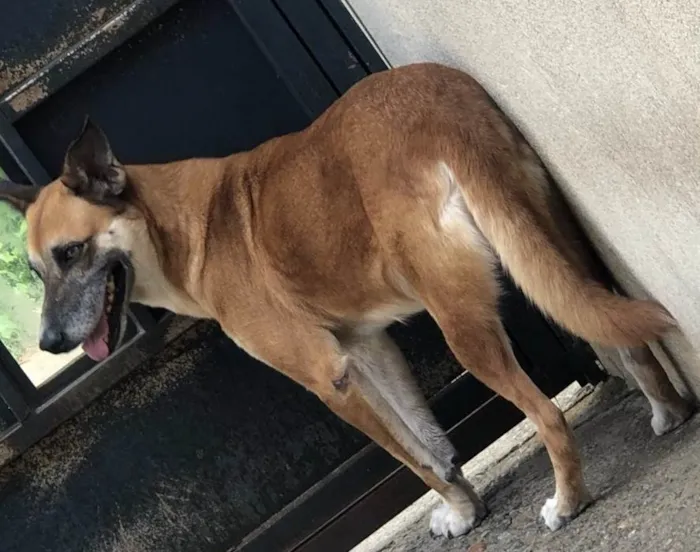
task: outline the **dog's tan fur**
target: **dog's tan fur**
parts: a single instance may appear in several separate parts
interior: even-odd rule
[[[612,294],[591,277],[582,253],[554,220],[545,173],[536,155],[477,83],[463,72],[433,64],[419,64],[372,75],[351,89],[306,130],[268,141],[252,151],[220,159],[195,159],[160,165],[115,167],[125,172],[128,181],[121,208],[96,203],[62,184],[82,169],[67,165],[63,177],[45,188],[27,210],[30,259],[37,268],[49,270],[51,245],[91,237],[101,247],[128,251],[137,272],[133,301],[218,321],[226,333],[248,352],[311,390],[343,419],[357,427],[409,467],[446,500],[431,520],[434,532],[460,535],[486,513],[476,494],[453,466],[453,449],[436,424],[411,379],[402,356],[383,331],[393,321],[427,309],[440,326],[451,349],[466,369],[525,413],[535,423],[553,462],[557,494],[542,508],[546,523],[554,530],[588,502],[576,446],[563,415],[518,366],[497,313],[499,290],[493,264],[501,262],[532,301],[566,329],[590,341],[613,347],[634,347],[635,373],[669,430],[684,420],[690,411],[661,370],[640,350],[675,324],[669,312],[654,302],[633,300]]]

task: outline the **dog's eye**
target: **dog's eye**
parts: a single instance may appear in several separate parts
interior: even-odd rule
[[[79,255],[82,250],[83,246],[82,244],[75,244],[77,245],[72,245],[67,248],[64,253],[66,260],[73,260]]]
[[[57,259],[61,265],[65,266],[73,262],[79,258],[83,251],[85,247],[85,243],[74,243],[66,246],[57,252]]]

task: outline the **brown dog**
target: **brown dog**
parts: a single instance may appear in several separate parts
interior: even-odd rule
[[[103,359],[119,344],[126,304],[131,301],[216,321],[243,349],[311,390],[343,419],[360,429],[416,473],[445,499],[430,520],[432,532],[446,536],[464,534],[486,513],[482,502],[454,464],[455,451],[434,419],[412,379],[403,356],[384,331],[388,324],[426,309],[435,318],[457,359],[486,385],[517,406],[536,424],[553,464],[557,491],[541,510],[546,524],[555,530],[589,502],[572,434],[561,412],[528,378],[514,357],[497,312],[499,290],[493,266],[500,261],[535,305],[574,334],[597,344],[624,348],[621,354],[653,406],[653,428],[660,434],[680,425],[691,413],[645,345],[675,325],[672,316],[657,303],[627,299],[610,293],[592,278],[583,254],[553,217],[544,169],[533,152],[474,80],[458,70],[422,63],[372,75],[356,85],[305,131],[270,140],[252,151],[218,159],[195,159],[159,165],[123,166],[116,160],[104,134],[89,122],[68,151],[62,176],[40,191],[6,182],[0,185],[0,196],[27,214],[29,262],[46,284],[40,347],[56,353],[82,345],[95,360]]]

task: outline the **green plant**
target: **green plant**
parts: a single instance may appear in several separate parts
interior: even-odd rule
[[[0,208],[0,277],[14,289],[35,301],[40,299],[42,294],[40,283],[27,265],[25,249],[27,227],[24,218],[14,212],[7,206],[3,204]]]
[[[20,356],[35,338],[36,314],[43,292],[41,283],[28,267],[25,249],[27,227],[24,218],[5,204],[0,204],[0,339],[14,356]],[[0,178],[5,176],[0,168]]]

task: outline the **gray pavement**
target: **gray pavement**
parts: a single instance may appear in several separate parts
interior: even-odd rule
[[[552,472],[547,456],[528,423],[524,423],[465,466],[464,471],[485,499],[491,513],[471,534],[451,540],[432,539],[427,532],[430,511],[437,502],[436,494],[429,493],[357,547],[352,552],[568,552],[610,551],[619,552],[674,551],[700,551],[700,416],[693,417],[682,427],[663,437],[655,437],[650,426],[650,408],[639,392],[630,392],[619,380],[611,379],[567,409],[567,418],[575,428],[576,437],[582,452],[587,483],[596,501],[576,519],[559,531],[551,533],[536,519],[545,499],[553,494]]]

